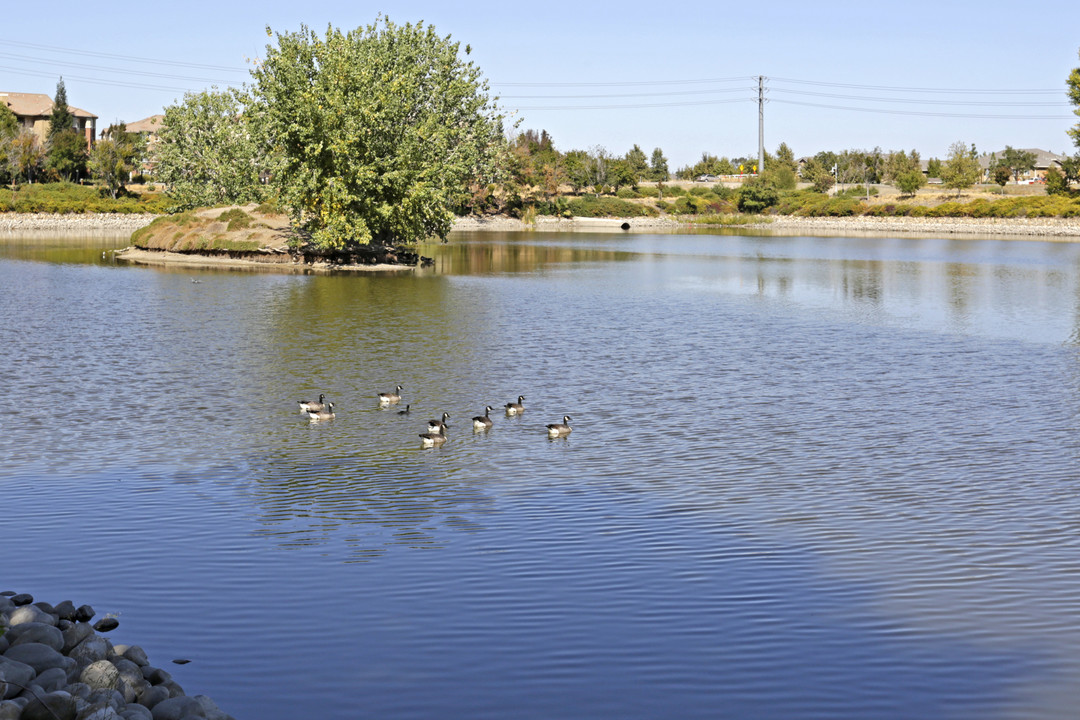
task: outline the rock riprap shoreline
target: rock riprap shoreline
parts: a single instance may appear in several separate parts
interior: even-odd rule
[[[115,645],[101,634],[115,629],[119,623],[115,618],[106,617],[90,624],[96,612],[88,605],[77,606],[66,600],[54,606],[44,602],[34,602],[32,595],[3,592],[0,596],[0,701],[0,720],[233,720],[204,695],[188,696],[168,672],[150,664],[145,652],[137,645]]]
[[[11,233],[74,232],[103,232],[130,233],[147,225],[155,219],[158,215],[142,214],[96,213],[92,214],[0,213],[0,232]]]

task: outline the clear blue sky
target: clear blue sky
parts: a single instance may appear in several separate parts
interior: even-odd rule
[[[267,26],[286,32],[305,24],[321,32],[329,23],[344,29],[371,23],[381,11],[398,23],[422,20],[474,49],[471,58],[481,67],[505,109],[515,110],[523,128],[547,129],[561,150],[597,146],[620,155],[637,143],[648,153],[659,145],[674,168],[695,162],[706,151],[720,156],[757,155],[756,76],[766,76],[765,145],[772,151],[783,140],[800,156],[848,148],[918,149],[925,157],[945,155],[950,144],[960,139],[986,152],[1008,145],[1074,152],[1065,130],[1078,121],[1063,92],[1068,71],[1080,64],[1080,0],[851,2],[847,0],[738,2],[713,1],[593,3],[552,0],[546,3],[397,1],[393,5],[322,0],[242,2],[190,0],[176,3],[51,6],[48,15],[31,3],[7,3],[0,31],[0,90],[54,94],[57,77],[63,74],[70,103],[99,115],[101,125],[144,118],[181,99],[184,91],[246,81],[246,59],[264,54]]]

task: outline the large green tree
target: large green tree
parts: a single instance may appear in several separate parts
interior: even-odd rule
[[[266,166],[254,137],[248,115],[242,113],[241,95],[233,90],[220,91],[214,89],[197,93],[186,93],[182,103],[166,108],[159,141],[154,149],[155,176],[169,187],[169,193],[180,208],[250,202],[261,198],[263,187],[260,183],[260,173]]]
[[[373,24],[346,33],[330,26],[322,37],[304,27],[298,32],[276,35],[276,44],[268,45],[264,61],[253,71],[251,115],[258,120],[269,153],[276,159],[271,177],[295,220],[308,229],[317,245],[332,248],[350,244],[410,242],[433,236],[445,237],[452,225],[452,208],[477,178],[493,178],[505,145],[502,117],[477,66],[462,59],[460,46],[425,23],[398,25],[383,17]]]
[[[56,172],[59,177],[65,180],[71,180],[85,172],[87,163],[87,142],[85,137],[77,130],[70,128],[59,132],[51,137],[47,153],[46,166]]]
[[[650,173],[651,179],[657,182],[663,182],[668,180],[670,175],[668,165],[668,160],[664,155],[660,147],[653,148],[650,160]]]

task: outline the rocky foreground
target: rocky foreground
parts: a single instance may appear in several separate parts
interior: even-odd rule
[[[204,695],[188,696],[166,671],[151,665],[144,651],[136,645],[116,645],[101,635],[117,628],[118,620],[107,617],[90,624],[96,612],[88,605],[78,607],[66,600],[55,606],[33,600],[31,595],[4,592],[0,594],[0,710],[0,720],[232,720]]]

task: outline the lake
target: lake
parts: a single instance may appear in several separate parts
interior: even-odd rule
[[[140,645],[191,694],[207,694],[236,718],[581,718],[1072,718],[1080,698],[1080,244],[990,239],[602,233],[582,234],[454,234],[449,244],[423,246],[435,266],[413,275],[301,275],[130,267],[111,260],[123,237],[0,240],[0,359],[9,406],[0,427],[3,588],[118,614],[113,641]],[[324,393],[335,405],[335,420],[311,423],[296,405]],[[451,414],[446,445],[424,449],[418,435],[444,411]],[[491,430],[474,433],[469,419],[493,405]],[[544,426],[568,415],[574,430],[550,440]],[[403,401],[385,409],[375,396],[401,384]],[[507,418],[501,408],[521,394],[526,412]]]

